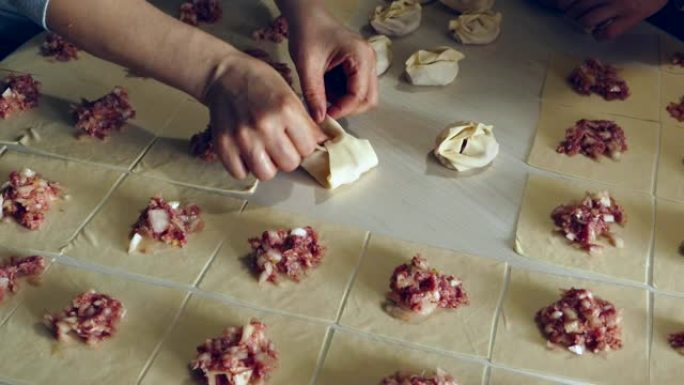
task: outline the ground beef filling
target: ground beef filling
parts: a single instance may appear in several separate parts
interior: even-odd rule
[[[58,340],[64,341],[70,336],[76,336],[89,345],[93,345],[110,338],[116,334],[118,325],[126,313],[121,302],[105,294],[98,293],[92,290],[76,296],[72,301],[61,313],[44,315],[44,323],[51,329]]]
[[[181,21],[194,26],[197,26],[200,22],[205,23],[214,23],[221,19],[223,12],[220,1],[218,0],[192,0],[182,3],[179,9],[179,18]]]
[[[671,60],[671,64],[678,66],[684,67],[684,52],[677,52],[672,56]]]
[[[24,169],[21,171],[14,171],[10,173],[9,180],[0,187],[0,205],[2,209],[0,216],[3,220],[12,218],[21,225],[30,230],[37,230],[41,226],[45,219],[45,214],[49,211],[51,204],[62,196],[62,189],[57,183],[44,179],[34,171],[29,169]]]
[[[680,353],[684,355],[684,331],[682,332],[672,334],[668,337],[668,341],[671,347]]]
[[[623,226],[626,222],[626,217],[622,207],[611,196],[606,191],[597,193],[587,193],[583,201],[561,205],[554,209],[551,216],[557,231],[563,235],[572,245],[588,252],[598,252],[602,247],[596,243],[600,238],[606,238],[614,247],[623,247],[623,240],[611,232],[611,224],[616,223]]]
[[[620,77],[616,68],[608,64],[605,64],[596,59],[587,59],[585,62],[573,70],[567,80],[576,92],[583,95],[589,95],[593,93],[600,95],[606,100],[626,100],[630,95],[630,91],[626,82]]]
[[[285,63],[281,62],[277,62],[272,59],[268,53],[260,49],[247,49],[245,53],[268,64],[280,74],[287,83],[291,86],[293,85],[293,77],[291,68]]]
[[[457,380],[449,374],[443,370],[437,369],[436,373],[429,374],[427,373],[416,374],[405,372],[397,372],[383,379],[380,383],[380,385],[458,385]]]
[[[45,41],[41,44],[40,51],[43,56],[50,57],[54,57],[57,61],[65,62],[78,59],[78,53],[79,49],[74,44],[67,41],[62,37],[54,33],[49,33],[46,37]]]
[[[268,281],[274,284],[278,282],[278,276],[282,275],[296,282],[301,281],[310,271],[321,263],[326,251],[325,247],[319,244],[319,234],[312,228],[308,226],[303,228],[283,229],[268,231],[264,231],[260,237],[252,238],[248,240],[253,252],[254,269],[259,276],[259,283]]]
[[[191,370],[201,372],[207,380],[208,385],[262,385],[269,377],[271,372],[278,366],[278,354],[272,342],[266,335],[267,326],[255,319],[245,326],[241,327],[232,327],[225,330],[222,336],[215,338],[208,339],[201,345],[197,347],[197,357],[190,363]]]
[[[179,202],[168,202],[159,196],[151,198],[149,204],[141,213],[137,221],[133,226],[130,234],[131,240],[129,247],[129,252],[137,251],[143,238],[151,239],[175,247],[182,247],[187,244],[189,234],[202,230],[203,226],[203,222],[201,218],[201,210],[198,205],[191,204],[181,207]]]
[[[37,106],[40,95],[40,82],[34,80],[32,76],[27,74],[21,75],[10,74],[0,82],[0,119],[5,119],[17,112],[29,110]]]
[[[589,290],[572,288],[563,292],[560,300],[538,311],[535,319],[542,333],[550,344],[561,346],[579,355],[589,352],[596,353],[620,349],[622,345],[621,334],[621,317],[620,313],[613,304],[593,295]]]
[[[625,134],[622,128],[613,121],[603,120],[589,120],[583,119],[576,122],[574,126],[567,129],[565,138],[558,146],[556,150],[559,153],[563,153],[569,156],[573,156],[579,153],[596,160],[602,155],[609,157],[616,160],[620,158],[622,153],[626,152],[628,148]]]
[[[420,316],[428,316],[438,309],[456,309],[461,306],[469,303],[469,299],[460,280],[451,275],[443,275],[430,267],[425,258],[416,254],[409,263],[400,265],[394,271],[390,279],[390,290],[388,297],[390,306],[388,310],[395,317],[405,319],[413,315]]]
[[[45,259],[40,256],[30,256],[24,258],[12,257],[5,263],[0,264],[0,302],[1,304],[7,292],[14,293],[19,289],[19,284],[18,280],[21,278],[36,278],[44,271],[46,264]]]
[[[275,43],[280,43],[288,38],[289,32],[289,28],[287,20],[281,15],[272,21],[270,25],[266,27],[258,29],[253,33],[253,38],[258,41],[262,41],[266,40]]]
[[[206,162],[214,162],[218,160],[216,152],[213,145],[212,130],[209,125],[205,130],[195,134],[191,137],[190,144],[190,150],[192,155]]]
[[[671,116],[673,118],[680,122],[684,122],[684,97],[683,97],[678,101],[680,102],[672,102],[667,106],[667,110]]]
[[[110,136],[113,131],[118,131],[130,119],[134,117],[136,113],[130,103],[127,91],[120,87],[115,87],[110,93],[94,101],[90,101],[83,99],[81,104],[73,109],[73,116],[76,122],[75,126],[79,131],[79,135],[93,137],[103,140]]]

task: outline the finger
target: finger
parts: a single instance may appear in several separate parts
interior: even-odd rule
[[[325,117],[325,113],[327,105],[324,77],[325,70],[322,63],[315,62],[315,60],[308,58],[304,60],[303,65],[298,67],[298,72],[303,94],[308,106],[315,121],[320,123]]]
[[[366,99],[368,109],[373,108],[377,106],[379,101],[379,92],[378,77],[374,74],[372,74],[368,83],[369,85],[369,89],[367,99]]]
[[[268,138],[264,138],[265,142],[265,147],[268,154],[277,168],[283,171],[290,172],[296,169],[302,161],[299,153],[288,136],[283,131],[278,135],[272,135]]]
[[[601,6],[594,9],[577,20],[580,24],[589,29],[593,30],[598,27],[605,25],[612,19],[618,16],[618,12],[615,6],[611,5]]]
[[[240,156],[240,151],[237,145],[227,133],[224,131],[217,134],[216,132],[213,134],[214,138],[214,144],[219,159],[227,171],[235,178],[240,180],[245,178],[247,174],[246,168]]]
[[[578,19],[600,6],[609,3],[605,0],[582,0],[575,3],[566,10],[566,15],[573,19]]]
[[[319,126],[306,116],[303,122],[296,120],[286,128],[286,133],[292,143],[301,157],[305,157],[311,154],[315,150],[316,144],[327,140],[327,136],[322,131]]]
[[[247,128],[236,131],[236,140],[241,156],[247,167],[259,180],[268,180],[273,178],[276,174],[277,170],[275,166],[266,151],[263,143],[256,135],[252,129]]]
[[[625,33],[625,32],[639,24],[641,20],[639,18],[629,17],[619,17],[614,19],[609,23],[603,27],[601,27],[594,32],[594,36],[598,39],[603,40],[607,40],[616,38]]]
[[[346,76],[347,84],[346,94],[341,97],[328,109],[328,113],[331,117],[336,118],[342,117],[350,114],[356,111],[358,107],[362,103],[366,96],[368,91],[368,74],[369,68],[366,64],[366,60],[358,60],[354,58],[348,58],[342,65]]]

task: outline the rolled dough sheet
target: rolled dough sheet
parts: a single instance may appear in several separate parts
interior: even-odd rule
[[[549,103],[543,103],[540,118],[533,147],[527,162],[532,166],[572,176],[599,181],[645,192],[652,192],[655,175],[655,166],[658,150],[658,138],[660,126],[658,123],[611,115],[603,113],[587,112],[570,107],[553,106]],[[597,161],[580,154],[571,157],[564,154],[557,153],[556,149],[560,142],[564,140],[566,129],[572,127],[580,119],[611,120],[623,128],[627,139],[628,149],[618,161],[602,155]]]
[[[678,52],[684,53],[684,43],[664,33],[660,35],[660,39],[661,67],[664,72],[682,75],[684,75],[684,67],[671,64],[671,61],[674,54]]]
[[[164,133],[170,133],[171,137],[162,137],[158,138],[136,167],[134,171],[144,176],[175,182],[182,184],[216,191],[246,194],[255,193],[258,181],[251,175],[244,180],[233,179],[220,162],[208,163],[191,155],[190,150],[190,139],[192,135],[205,129],[209,120],[207,108],[197,102],[187,101],[179,113],[173,119]]]
[[[0,351],[0,372],[4,376],[23,383],[60,385],[93,384],[121,385],[135,383],[182,306],[186,294],[177,290],[144,284],[140,282],[55,264],[45,276],[40,286],[27,291],[23,301],[4,326],[0,327],[0,337],[4,346]],[[75,296],[92,288],[121,300],[127,311],[115,337],[91,348],[77,340],[59,344],[42,322],[43,314],[61,311]]]
[[[668,124],[663,124],[662,129],[657,178],[656,191],[656,195],[661,198],[665,198],[680,201],[684,201],[684,148],[681,143],[684,143],[684,128]]]
[[[680,383],[684,374],[684,367],[682,364],[683,356],[669,346],[668,340],[668,336],[673,333],[678,333],[684,331],[684,299],[658,294],[654,296],[654,308],[653,329],[651,347],[651,366],[650,370],[651,376],[651,384],[675,384]]]
[[[516,236],[516,251],[521,255],[568,268],[585,270],[600,274],[646,283],[648,262],[653,234],[653,198],[648,194],[623,190],[600,184],[552,178],[535,175],[529,175],[524,198],[518,220]],[[551,214],[557,206],[582,199],[587,191],[595,192],[608,190],[611,194],[624,209],[627,217],[626,226],[613,225],[611,230],[624,240],[624,248],[618,248],[605,244],[600,254],[592,255],[574,247],[560,234],[555,232]]]
[[[492,368],[488,385],[562,385],[562,382],[558,382],[536,377],[531,376],[517,372],[496,368]]]
[[[450,251],[401,242],[397,240],[373,235],[346,303],[341,320],[341,324],[366,332],[402,340],[411,343],[481,357],[488,356],[497,306],[501,295],[505,272],[505,264],[489,260],[463,255]],[[432,266],[444,274],[451,274],[462,280],[465,289],[469,296],[470,304],[451,311],[438,311],[426,320],[415,324],[397,320],[386,313],[383,308],[389,288],[389,280],[394,269],[401,264],[408,262],[416,253],[421,253]]]
[[[551,60],[543,90],[543,101],[556,104],[575,107],[579,111],[597,111],[647,120],[658,121],[660,116],[658,97],[653,97],[659,94],[660,86],[660,74],[658,70],[645,65],[634,63],[620,63],[606,62],[621,69],[621,75],[627,82],[632,95],[626,100],[605,101],[600,95],[583,96],[575,92],[567,82],[567,77],[573,69],[583,62],[584,58],[574,58],[566,56],[554,56]]]
[[[684,292],[684,283],[681,278],[684,271],[684,257],[679,250],[681,245],[684,241],[684,203],[676,203],[664,200],[658,200],[656,203],[656,226],[653,280],[654,286],[660,289],[679,292]]]
[[[228,236],[206,273],[199,286],[203,290],[225,294],[237,299],[259,306],[332,321],[336,320],[351,278],[362,254],[367,236],[367,232],[319,222],[305,218],[264,208],[248,206],[242,214],[230,217],[223,221],[223,232]],[[263,231],[281,228],[290,228],[303,227],[309,225],[319,232],[321,244],[327,246],[327,252],[321,264],[310,272],[309,276],[297,284],[282,276],[277,286],[269,283],[258,284],[257,277],[248,269],[245,258],[252,252],[247,238],[260,236]]]
[[[66,255],[89,262],[117,268],[130,272],[169,280],[185,284],[194,284],[206,267],[218,248],[225,233],[223,223],[229,214],[238,212],[243,205],[243,201],[216,194],[205,192],[155,180],[130,175],[114,192],[103,206],[64,251]],[[158,193],[168,201],[178,201],[183,204],[194,203],[200,206],[205,226],[201,232],[190,234],[188,244],[182,248],[165,248],[153,254],[145,254],[138,252],[128,255],[129,233],[139,214],[147,205],[150,198]]]
[[[46,215],[45,221],[38,230],[29,230],[20,225],[13,219],[5,223],[0,223],[0,242],[3,246],[20,248],[40,251],[57,252],[70,241],[85,222],[107,196],[121,176],[119,172],[72,161],[22,153],[8,150],[0,156],[0,185],[8,180],[10,172],[28,167],[48,179],[59,183],[64,188],[68,198],[60,201],[56,201]]]
[[[646,290],[620,286],[613,286],[592,281],[563,277],[536,272],[512,269],[510,281],[499,319],[493,352],[492,361],[513,368],[523,369],[599,384],[628,384],[639,385],[648,383],[648,343],[647,338],[648,320],[648,294]],[[596,355],[590,353],[580,356],[560,348],[556,350],[548,348],[546,340],[539,331],[534,319],[537,311],[561,298],[559,289],[567,289],[573,287],[591,289],[596,295],[615,304],[617,308],[622,309],[623,348],[617,351]]]
[[[192,296],[142,380],[140,385],[194,385],[201,384],[189,369],[189,364],[196,356],[196,347],[206,339],[218,336],[228,327],[245,325],[253,317],[267,324],[267,334],[271,339],[279,353],[279,367],[274,371],[269,384],[307,384],[311,383],[317,363],[322,351],[327,334],[327,325],[259,311]]]
[[[662,75],[661,102],[661,120],[664,125],[673,125],[679,128],[680,130],[684,130],[684,122],[680,122],[671,116],[667,109],[670,103],[674,102],[679,103],[684,96],[684,73],[680,74],[674,74],[663,72]]]
[[[481,385],[484,369],[482,364],[436,353],[412,349],[395,343],[385,342],[373,337],[363,337],[347,331],[336,330],[318,377],[317,385],[342,385],[379,384],[383,378],[400,370],[416,372],[433,371],[439,368],[445,370],[455,377],[459,385]]]

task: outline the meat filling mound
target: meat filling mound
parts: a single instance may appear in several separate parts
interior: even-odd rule
[[[9,180],[0,187],[0,205],[3,209],[0,213],[0,218],[4,219],[12,218],[21,225],[30,230],[37,230],[45,220],[45,214],[49,211],[51,204],[62,196],[62,190],[59,184],[45,179],[32,170],[28,169],[24,169],[21,171],[12,171],[9,176]]]
[[[254,267],[261,283],[268,281],[274,284],[278,282],[278,275],[283,275],[296,282],[301,281],[310,271],[321,263],[326,251],[325,247],[319,244],[319,234],[312,228],[308,226],[303,228],[283,229],[264,231],[260,237],[255,237],[248,240],[253,252]]]
[[[221,19],[223,11],[219,0],[190,0],[181,4],[179,11],[179,19],[184,22],[191,25],[196,26],[201,22],[206,23],[214,23]]]
[[[620,311],[611,303],[593,295],[590,290],[573,288],[563,291],[560,300],[538,311],[535,319],[540,330],[550,344],[561,346],[578,355],[588,352],[596,353],[620,349],[622,345],[621,334],[621,318]]]
[[[78,59],[78,53],[79,49],[73,43],[69,42],[59,35],[50,32],[46,37],[45,41],[41,44],[40,51],[43,56],[50,57],[54,57],[57,61],[65,62]]]
[[[672,102],[667,106],[667,110],[671,116],[675,119],[680,122],[684,122],[684,97],[683,97],[678,101],[680,102]]]
[[[89,345],[93,345],[110,338],[116,334],[118,326],[125,314],[125,310],[121,302],[105,294],[98,293],[92,290],[75,297],[70,304],[61,312],[53,315],[49,314],[45,315],[44,322],[53,332],[58,341],[66,341],[70,335],[77,337]]]
[[[280,43],[288,38],[289,30],[288,23],[284,16],[281,15],[272,21],[272,22],[268,27],[257,29],[253,34],[253,39],[260,41],[266,40],[275,43]]]
[[[628,148],[625,134],[622,128],[613,121],[603,120],[591,120],[583,119],[576,122],[575,126],[571,127],[567,129],[565,138],[559,145],[556,150],[559,153],[563,153],[569,156],[573,156],[579,153],[596,160],[602,155],[609,157],[616,160],[620,158],[622,153],[626,152]]]
[[[209,385],[259,385],[264,384],[278,364],[278,354],[273,344],[266,334],[267,326],[256,320],[251,320],[249,324],[242,327],[232,327],[225,330],[222,336],[215,338],[208,339],[201,345],[197,347],[197,355],[190,365],[191,369],[202,373]]]
[[[611,232],[611,224],[616,223],[623,226],[626,222],[626,216],[622,208],[607,191],[596,193],[588,192],[582,201],[561,205],[554,209],[551,216],[558,232],[562,234],[572,245],[588,252],[595,252],[600,250],[601,246],[597,244],[599,238],[604,237],[614,246],[619,248],[623,246],[623,240]]]
[[[103,140],[110,136],[113,131],[118,131],[126,123],[128,119],[134,118],[136,113],[130,103],[127,91],[120,87],[115,87],[110,93],[94,101],[90,101],[83,99],[81,104],[73,109],[73,116],[76,122],[75,127],[80,130],[79,134],[96,138]]]
[[[380,385],[458,385],[456,379],[442,369],[438,369],[435,373],[428,374],[428,373],[415,374],[407,372],[397,372],[383,379],[380,383]]]
[[[630,91],[626,82],[619,76],[618,69],[609,64],[605,64],[596,59],[587,59],[584,63],[574,69],[568,78],[568,81],[576,92],[583,95],[589,95],[593,93],[600,95],[606,100],[610,101],[615,100],[626,100],[630,95]]]
[[[684,332],[681,332],[672,334],[668,337],[668,341],[671,347],[680,353],[684,355]]]
[[[429,266],[427,260],[419,255],[412,257],[411,263],[402,264],[395,269],[390,279],[390,290],[388,294],[389,306],[388,311],[395,317],[407,320],[412,317],[417,316],[424,317],[428,316],[438,309],[456,309],[461,306],[469,304],[469,299],[460,280],[451,275],[444,275]]]
[[[5,119],[17,112],[29,110],[37,106],[40,95],[40,88],[41,84],[30,75],[20,75],[10,74],[0,82],[0,119]]]
[[[199,206],[192,204],[181,207],[180,202],[168,202],[159,196],[151,198],[147,207],[141,212],[137,221],[132,227],[130,236],[129,253],[139,249],[140,244],[144,238],[155,240],[174,247],[182,247],[187,244],[189,234],[202,230],[203,226],[203,222],[201,218],[201,210]]]
[[[672,56],[671,60],[671,64],[679,66],[684,67],[684,52],[677,52]]]
[[[260,49],[249,49],[244,51],[245,53],[255,58],[264,62],[269,65],[280,74],[287,83],[291,86],[293,85],[293,77],[291,68],[287,64],[282,62],[278,62],[274,61],[268,53]]]
[[[44,271],[46,263],[44,258],[40,256],[31,256],[23,258],[12,257],[6,262],[0,265],[0,302],[1,304],[7,292],[14,293],[19,289],[18,278],[34,278],[40,275]]]
[[[192,155],[206,162],[214,162],[218,160],[218,158],[213,145],[212,132],[211,128],[209,125],[205,130],[195,134],[191,137],[190,144],[190,150]]]

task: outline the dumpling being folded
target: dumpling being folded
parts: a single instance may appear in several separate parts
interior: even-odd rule
[[[459,61],[466,57],[461,52],[449,47],[438,47],[428,50],[420,50],[411,55],[406,62],[406,74],[407,78],[412,84],[429,86],[446,85],[452,82],[457,77],[459,70]]]
[[[440,2],[448,7],[453,9],[461,13],[474,13],[488,11],[494,6],[495,0],[440,0]]]
[[[376,58],[376,69],[377,75],[381,75],[387,71],[391,64],[393,56],[391,48],[392,43],[390,39],[386,36],[382,35],[376,35],[369,38],[368,41],[372,47],[375,52]]]
[[[481,123],[473,122],[457,122],[444,129],[437,138],[436,142],[436,146],[433,152],[435,156],[445,167],[459,171],[465,171],[486,166],[491,163],[498,154],[499,150],[499,145],[494,136],[493,131],[493,126],[488,126]]]
[[[422,10],[420,3],[416,0],[397,0],[385,6],[377,6],[370,19],[370,24],[378,33],[389,36],[404,36],[414,31],[420,26]]]
[[[450,21],[449,25],[449,29],[455,39],[463,44],[482,45],[491,43],[500,36],[501,28],[502,14],[489,11],[472,14],[464,14],[455,19]]]
[[[331,138],[310,155],[303,160],[301,166],[323,186],[329,189],[334,189],[342,185],[353,183],[365,173],[378,165],[378,159],[369,141],[357,138],[347,133],[339,123],[330,117],[326,118],[320,126],[324,133]]]

